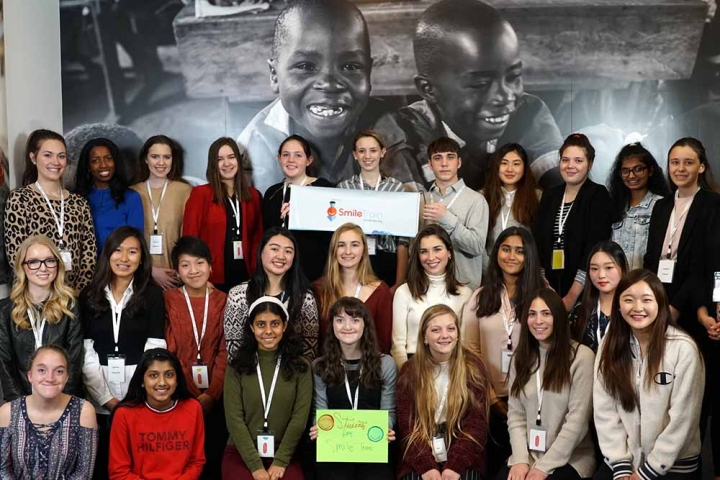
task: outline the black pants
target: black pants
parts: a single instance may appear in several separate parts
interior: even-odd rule
[[[554,472],[547,477],[546,480],[581,480],[580,476],[574,468],[568,464],[554,470]],[[510,469],[511,467],[505,466],[495,475],[495,480],[507,480]],[[612,480],[612,474],[611,476],[609,480]]]
[[[93,480],[105,480],[109,479],[109,454],[110,432],[110,425],[109,420],[110,416],[105,414],[97,414],[96,417],[98,425],[98,444],[95,465],[94,469]]]
[[[487,474],[488,478],[493,478],[506,464],[507,460],[512,453],[507,422],[507,416],[506,412],[507,404],[507,397],[504,397],[497,403],[491,406],[489,420],[489,436],[487,442]],[[502,402],[504,410],[498,404]]]
[[[200,478],[204,480],[219,480],[221,477],[221,468],[223,456],[229,435],[227,431],[223,400],[221,399],[215,403],[213,409],[206,415],[204,415],[205,429],[205,442],[204,446],[206,461],[202,474]]]
[[[393,253],[382,251],[378,249],[375,255],[371,255],[369,256],[372,267],[375,274],[378,278],[386,283],[390,288],[396,283],[397,266],[397,254],[393,252]]]
[[[694,472],[688,473],[679,473],[669,472],[662,476],[662,480],[696,480],[700,477],[699,470]],[[593,478],[593,480],[613,480],[613,476],[612,469],[603,461],[601,464],[599,469]]]
[[[705,440],[705,436],[708,424],[708,418],[710,418],[710,436],[712,444],[712,455],[714,476],[720,476],[720,407],[718,404],[720,401],[720,365],[716,362],[720,361],[720,344],[707,338],[701,339],[695,338],[702,347],[706,370],[706,381],[700,420],[701,439]]]

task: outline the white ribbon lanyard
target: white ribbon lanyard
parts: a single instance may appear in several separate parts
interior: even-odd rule
[[[558,231],[558,238],[562,237],[564,230],[565,224],[568,218],[573,205],[568,208],[566,212],[564,212],[565,203],[566,197],[566,192],[564,192],[562,200],[561,207],[559,214]]]
[[[456,193],[450,202],[446,205],[446,209],[449,210],[453,205],[466,187],[464,184]],[[443,198],[439,201],[444,204],[444,202]]]
[[[42,346],[42,338],[43,334],[46,324],[46,320],[47,319],[43,318],[38,329],[36,321],[31,309],[28,309],[27,312],[35,340],[35,348],[36,350]]]
[[[61,250],[64,248],[64,194],[61,188],[60,199],[61,206],[60,213],[59,219],[53,207],[49,198],[43,188],[38,181],[34,183],[36,187],[43,197],[46,202],[49,209],[56,224],[59,237],[59,246]]]
[[[435,421],[436,425],[438,423],[441,416],[446,403],[448,391],[449,389],[449,377],[448,379],[448,383],[445,385],[444,392],[441,398],[441,401],[436,410],[435,415]]]
[[[360,185],[360,190],[364,190],[364,184],[363,179],[361,174],[358,174]],[[376,185],[374,188],[375,191],[378,191],[382,178],[381,174],[378,178],[378,180]]]
[[[285,203],[285,199],[286,193],[288,186],[291,182],[283,182],[283,193],[281,203]],[[300,184],[299,186],[304,186],[308,178],[306,175],[303,180]]]
[[[505,191],[505,205],[508,209],[507,214],[502,214],[502,208],[500,213],[502,229],[504,231],[507,227],[511,213],[515,194],[516,190],[509,192]]]
[[[240,223],[241,219],[240,214],[241,213],[240,208],[240,203],[237,197],[232,198],[228,196],[230,206],[231,206],[235,218],[235,222],[236,226],[235,231],[236,235],[240,235]]]
[[[358,283],[358,287],[357,285],[354,295],[353,294],[354,298],[359,298],[360,293],[362,288],[362,284],[360,283]]]
[[[274,373],[268,396],[266,397],[264,383],[262,378],[262,374],[259,363],[259,359],[256,367],[258,379],[264,410],[264,428],[268,429],[268,418],[273,397],[281,363],[281,356],[278,356]]]
[[[360,377],[362,374],[362,370],[360,370],[358,378],[358,385],[355,391],[354,398],[354,402],[351,392],[349,381],[347,376],[347,372],[345,372],[345,381],[346,391],[352,410],[358,410],[358,403],[360,387]]]
[[[690,200],[684,209],[677,221],[675,219],[676,207],[674,206],[671,214],[670,221],[671,229],[668,244],[667,257],[668,259],[672,258],[672,247],[673,239],[677,231],[679,224],[688,212],[692,204],[692,200]],[[679,191],[676,191],[675,196],[675,203],[679,198]],[[700,190],[700,188],[698,188],[693,196]]]
[[[537,397],[538,405],[536,421],[536,426],[541,426],[541,410],[543,399],[544,392],[542,388],[542,382],[540,374],[540,369],[536,370],[536,375]]]
[[[205,336],[208,316],[209,298],[209,288],[206,287],[202,329],[200,335],[198,335],[198,330],[194,314],[188,293],[187,292],[185,286],[183,286],[183,291],[191,319],[195,341],[197,346],[197,360],[201,361],[201,344]]]
[[[508,336],[507,343],[507,350],[512,350],[512,335],[515,323],[515,318],[513,314],[512,319],[513,320],[509,320],[505,310],[501,305],[501,310],[504,328]]]
[[[161,205],[162,202],[166,193],[167,187],[169,183],[166,179],[165,181],[162,190],[159,202],[157,208],[155,208],[152,196],[150,182],[147,180],[146,185],[150,202],[150,206],[153,219],[154,226],[153,230],[154,234],[158,235],[158,222]]]
[[[130,295],[127,293],[131,291],[131,286],[128,286],[123,295],[119,303],[114,301],[114,297],[111,291],[109,291],[108,296],[111,308],[113,327],[114,342],[115,346],[114,348],[115,352],[119,351],[118,345],[119,339],[119,331],[120,329],[122,312]]]

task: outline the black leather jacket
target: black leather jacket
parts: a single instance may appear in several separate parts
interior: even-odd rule
[[[19,330],[16,324],[11,320],[11,313],[14,303],[8,298],[0,300],[0,379],[4,400],[8,402],[21,396],[31,394],[31,386],[27,378],[28,362],[35,349],[35,340],[32,330]],[[70,359],[69,372],[69,380],[65,388],[65,393],[83,397],[82,381],[83,339],[82,324],[77,302],[71,309],[76,318],[71,319],[64,317],[56,324],[47,323],[42,338],[44,345],[52,343],[62,346],[67,350]]]

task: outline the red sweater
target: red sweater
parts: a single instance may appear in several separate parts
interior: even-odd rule
[[[209,282],[215,284],[223,284],[225,280],[224,271],[224,259],[227,219],[225,203],[217,204],[213,202],[213,190],[209,184],[193,187],[185,206],[182,229],[182,234],[199,238],[207,244],[212,254],[213,267]],[[250,191],[252,198],[249,202],[241,201],[242,235],[244,260],[249,276],[253,273],[256,266],[256,252],[264,233],[262,223],[261,194],[251,186]]]
[[[173,409],[162,412],[155,412],[144,404],[134,407],[120,407],[114,413],[111,428],[109,458],[109,472],[111,480],[197,480],[201,474],[205,463],[204,444],[204,426],[202,408],[195,399],[180,400]]]
[[[176,288],[164,292],[166,315],[166,321],[165,338],[167,342],[167,349],[176,354],[181,362],[190,393],[196,397],[203,393],[195,385],[192,377],[191,366],[197,363],[197,346],[185,297],[181,288]],[[223,327],[223,316],[227,298],[226,294],[216,289],[212,289],[209,299],[206,333],[201,345],[201,358],[204,364],[208,366],[209,386],[204,392],[219,401],[223,393],[225,372],[227,364],[227,355],[226,344]],[[198,333],[201,336],[205,298],[201,297],[190,297]]]
[[[483,473],[486,469],[486,454],[485,447],[487,439],[488,423],[486,406],[487,398],[486,391],[483,385],[468,385],[470,397],[474,399],[461,422],[462,430],[473,437],[478,443],[466,437],[455,438],[452,442],[447,453],[447,461],[442,467],[462,475],[469,469]],[[402,368],[397,382],[396,395],[398,426],[398,436],[401,440],[402,451],[405,452],[405,443],[411,433],[417,417],[415,390],[416,386],[412,384],[412,372],[415,367],[416,357],[412,357]],[[412,472],[421,475],[433,469],[441,470],[433,455],[430,444],[431,438],[424,442],[412,444],[403,457],[398,468],[398,479]],[[486,370],[478,357],[473,360],[483,377],[487,378]]]

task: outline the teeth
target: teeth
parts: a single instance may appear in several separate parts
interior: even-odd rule
[[[323,107],[318,105],[311,105],[309,108],[310,112],[316,115],[324,117],[329,117],[336,116],[341,114],[345,111],[344,107],[330,108]]]
[[[510,116],[509,114],[508,114],[497,117],[490,117],[484,118],[484,121],[491,124],[500,124],[504,123],[508,121]]]

